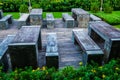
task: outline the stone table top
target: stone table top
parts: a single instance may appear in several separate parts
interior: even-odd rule
[[[42,15],[42,9],[32,9],[30,13],[30,15]]]
[[[42,27],[38,26],[22,26],[22,27],[16,35],[13,41],[12,41],[10,45],[18,45],[21,44],[19,45],[24,44],[36,44],[37,43],[40,31],[40,28]]]
[[[90,14],[88,12],[80,8],[72,8],[72,12],[76,14],[77,15],[86,14]]]

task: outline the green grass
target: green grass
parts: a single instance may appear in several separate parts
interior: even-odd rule
[[[12,15],[14,19],[18,19],[20,15],[19,12],[4,12],[4,16],[9,15],[7,14],[11,14]]]
[[[46,13],[53,13],[55,19],[56,18],[62,18],[62,13],[67,13],[71,14],[71,12],[43,12],[43,18],[46,18]],[[18,19],[20,17],[19,12],[4,12],[4,16],[10,14],[12,14],[14,19]]]
[[[120,25],[114,25],[114,27],[120,29]]]
[[[46,18],[46,13],[53,13],[54,18],[62,18],[62,13],[67,13],[71,14],[71,12],[43,12],[43,18]]]
[[[120,11],[114,11],[111,13],[104,13],[104,12],[92,13],[98,16],[104,20],[105,21],[112,25],[116,25],[120,24]]]

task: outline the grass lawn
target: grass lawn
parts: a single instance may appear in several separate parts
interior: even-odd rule
[[[98,16],[104,20],[105,21],[112,25],[116,25],[120,24],[120,11],[114,11],[111,13],[104,13],[104,12],[92,13]]]
[[[4,16],[10,14],[12,15],[14,19],[18,19],[20,16],[19,12],[4,12]]]
[[[62,13],[67,13],[71,14],[71,12],[43,12],[43,18],[46,18],[46,13],[53,13],[54,17],[57,18],[62,18]],[[4,16],[8,14],[12,14],[14,19],[18,19],[20,17],[19,12],[4,12]]]
[[[120,30],[120,25],[114,25],[115,28],[119,28]]]

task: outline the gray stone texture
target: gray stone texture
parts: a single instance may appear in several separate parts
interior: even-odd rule
[[[83,10],[84,9],[78,8],[73,8],[72,11],[72,16],[75,20],[75,27],[83,28],[87,28],[88,27],[88,23],[90,19],[90,16],[88,12]]]
[[[59,56],[58,53],[58,48],[57,41],[57,37],[56,33],[48,33],[47,35],[47,39],[46,52],[46,66],[49,67],[53,67],[53,66],[57,68],[58,68],[59,64],[59,63],[58,59],[59,61],[58,56]]]
[[[73,28],[74,26],[74,19],[67,13],[62,13],[62,17],[64,24],[65,27],[68,28]]]
[[[29,24],[30,23],[30,19],[29,14],[22,14],[18,20],[18,28],[22,28],[20,27],[25,26]]]
[[[0,64],[4,65],[3,66],[3,70],[6,71],[10,68],[11,65],[9,64],[10,62],[9,61],[9,57],[7,57],[8,51],[8,46],[12,41],[14,39],[14,35],[8,35],[0,44]]]
[[[11,23],[13,22],[12,15],[8,15],[6,16],[1,19],[0,20],[0,29],[8,29],[9,28],[9,24],[13,24]]]
[[[42,25],[42,9],[32,9],[30,13],[30,24],[33,25]]]
[[[52,13],[47,13],[46,15],[47,27],[48,29],[53,28],[54,28],[54,17]]]
[[[90,22],[88,30],[88,33],[91,38],[104,50],[104,58],[105,62],[112,59],[112,58],[117,59],[115,58],[120,58],[120,31],[115,29],[110,25],[107,23],[103,21],[98,21],[94,22]]]
[[[22,67],[28,66],[32,66],[34,68],[38,67],[38,48],[40,51],[41,45],[41,41],[40,43],[41,39],[40,26],[23,26],[16,35],[12,42],[11,43],[10,45],[9,43],[9,51],[11,60],[12,68],[15,69],[17,67],[24,68]]]

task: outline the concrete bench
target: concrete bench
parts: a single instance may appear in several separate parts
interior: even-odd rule
[[[114,28],[110,25],[107,23],[103,21],[96,21],[94,22],[95,21],[89,23],[88,32],[89,36],[102,48],[104,49],[104,58],[105,62],[107,62],[112,59],[114,58],[115,59],[120,58],[120,31]]]
[[[56,33],[48,33],[47,35],[47,39],[46,52],[46,66],[49,67],[54,67],[58,68],[59,63],[57,62],[59,62],[58,55],[58,48],[57,41],[57,37]]]
[[[54,17],[52,13],[47,13],[46,15],[47,27],[48,28],[54,28]]]
[[[4,11],[0,10],[0,20],[3,16],[3,12]]]
[[[1,63],[4,67],[4,70],[7,70],[10,66],[10,64],[9,59],[7,55],[8,55],[7,52],[8,48],[8,44],[11,43],[12,39],[13,41],[14,35],[8,35],[0,44],[0,65]]]
[[[62,18],[64,22],[65,27],[68,28],[73,28],[74,26],[74,19],[67,13],[62,13]]]
[[[92,14],[90,14],[90,21],[100,21],[102,20],[98,17]]]
[[[9,28],[9,25],[7,24],[12,24],[13,21],[12,16],[12,15],[8,15],[6,16],[1,19],[0,20],[0,29],[5,29]]]
[[[79,29],[77,30],[73,30],[73,33],[74,43],[77,43],[81,49],[82,51],[82,56],[83,54],[82,58],[83,64],[85,65],[88,63],[86,62],[91,63],[91,59],[92,60],[95,62],[96,62],[101,65],[102,64],[103,52],[93,40],[88,36],[87,31],[86,31],[83,29]]]
[[[30,19],[29,14],[22,14],[20,18],[18,19],[19,25],[18,23],[18,28],[21,28],[21,26],[25,26],[29,24],[30,23]]]

